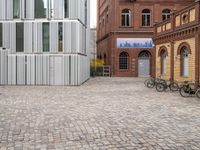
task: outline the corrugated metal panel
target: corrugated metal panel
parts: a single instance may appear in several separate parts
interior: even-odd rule
[[[73,9],[70,9],[70,13],[68,14],[70,14],[70,18],[77,18],[77,8],[78,10],[77,5],[78,7],[77,2],[77,0],[70,0],[70,8],[71,8]],[[75,7],[76,9],[74,9]]]
[[[42,51],[42,40],[43,42],[42,37],[42,22],[35,22],[34,25],[34,52],[39,53],[43,52]]]
[[[42,60],[42,55],[36,55],[36,85],[42,85],[43,84],[43,80],[42,76],[43,70],[41,69],[43,69],[42,65],[43,67]]]
[[[50,52],[55,52],[53,53],[58,52],[58,23],[56,22],[51,22],[50,25]]]
[[[71,58],[71,56],[65,55],[64,58],[64,85],[70,85],[70,82],[71,78],[70,80],[71,76],[70,78],[71,74],[71,70],[70,67],[71,69],[70,65],[70,61],[69,61]]]
[[[25,62],[25,55],[17,55],[17,85],[26,85],[26,81],[25,83],[26,79],[26,75]]]
[[[35,85],[35,56],[33,55],[27,55],[27,63],[26,67],[27,73],[27,79],[26,77],[27,81],[26,80],[27,84],[28,85]]]
[[[32,21],[25,20],[27,21],[21,20],[24,24],[24,53],[12,54],[16,53],[16,22],[19,22],[19,20],[8,21],[3,23],[3,47],[11,49],[12,55],[11,53],[7,58],[8,52],[4,51],[0,51],[0,84],[8,84],[12,85],[16,84],[21,85],[50,85],[50,57],[54,57],[55,61],[53,65],[60,73],[56,74],[55,78],[55,83],[58,83],[62,85],[75,85],[80,84],[86,80],[89,76],[89,59],[85,56],[78,55],[78,53],[86,54],[86,41],[85,37],[86,31],[85,27],[79,22],[84,22],[84,0],[70,0],[70,20],[56,20],[48,21],[43,19],[39,19]],[[34,19],[34,0],[20,0],[21,12],[21,19],[27,18],[28,19]],[[42,45],[43,40],[42,37],[42,24],[45,20],[45,22],[50,22],[50,53],[43,54]],[[12,4],[14,0],[0,0],[0,19],[6,19],[6,14],[9,19],[12,19],[13,11]],[[57,0],[54,4],[54,18],[61,19],[64,17],[64,9],[63,0]],[[63,27],[63,40],[64,54],[58,55],[58,22],[64,22]],[[56,80],[56,78],[60,77],[65,79],[60,80]],[[41,53],[41,55],[35,54],[37,53]],[[51,12],[48,10],[48,14]]]
[[[72,44],[71,40],[72,42],[71,36],[73,32],[72,33],[71,26],[71,22],[64,22],[64,30],[63,35],[64,39],[63,37],[64,47],[64,52],[66,53],[70,53],[71,51],[71,46]]]
[[[13,19],[13,0],[6,0],[6,4],[7,2],[6,7],[7,8],[6,11],[7,19]]]
[[[0,18],[1,20],[6,19],[6,1],[8,0],[0,0]]]
[[[33,23],[31,22],[25,22],[24,25],[24,41],[25,39],[24,46],[24,52],[28,53],[32,53],[33,51]]]
[[[26,10],[25,8],[26,11],[24,17],[28,19],[34,19],[34,7],[35,9],[34,4],[34,0],[23,0],[26,1]]]
[[[16,64],[17,66],[16,61],[16,55],[9,55],[8,58],[8,85],[16,85]]]
[[[42,62],[43,60],[42,64],[43,70],[42,68],[42,73],[43,85],[49,85],[49,55],[46,55],[42,57]]]
[[[16,22],[12,22],[11,24],[10,22],[10,36],[11,34],[10,39],[10,48],[12,53],[15,53],[16,51]]]
[[[63,0],[58,0],[54,1],[54,19],[60,19],[64,18],[63,13],[64,15],[63,11],[64,11],[63,7],[64,5]]]
[[[8,56],[7,58],[8,54],[8,51],[2,50],[0,50],[0,64],[1,62],[0,67],[0,75],[1,73],[0,78],[0,83],[1,85],[5,85],[9,83],[7,81],[8,77],[8,73],[7,75],[8,71],[7,67],[8,65]]]
[[[86,54],[86,31],[85,27],[82,27],[82,36],[83,48],[82,48],[83,50],[83,54],[87,55]]]
[[[8,48],[9,50],[10,46],[10,22],[4,22],[3,25],[3,47]]]
[[[78,44],[77,46],[78,42],[78,39],[79,41],[78,36],[78,23],[76,22],[72,22],[71,27],[71,32],[74,34],[71,34],[71,45],[72,43],[71,47],[71,51],[72,53],[76,53],[76,52],[78,48]]]
[[[70,18],[73,19],[78,19],[83,23],[85,23],[85,4],[84,0],[71,0],[70,3],[70,9],[71,7],[70,12]]]

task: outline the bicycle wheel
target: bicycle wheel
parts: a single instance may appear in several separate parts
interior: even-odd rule
[[[165,90],[166,89],[164,84],[160,83],[159,82],[156,86],[156,90],[159,92],[164,92]]]
[[[190,97],[190,88],[185,86],[184,86],[180,88],[179,91],[180,95],[185,98],[188,97]]]
[[[147,83],[147,87],[150,88],[154,88],[155,84],[156,83],[152,80],[149,80]]]
[[[199,98],[200,100],[200,89],[198,89],[195,94],[197,98]]]
[[[171,83],[170,83],[169,87],[172,92],[175,92],[179,90],[179,85],[177,83],[173,82]]]
[[[144,81],[144,85],[147,86],[147,83],[152,79],[147,79]]]

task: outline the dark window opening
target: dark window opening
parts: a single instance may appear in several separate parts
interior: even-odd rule
[[[49,23],[43,23],[43,28],[42,26],[43,30],[43,52],[49,52],[50,51],[49,48],[50,48],[49,44],[50,40],[49,33]]]
[[[127,70],[128,68],[128,62],[129,58],[128,57],[128,53],[124,52],[122,52],[121,54],[120,52],[119,59],[119,69],[123,70]]]
[[[24,24],[22,23],[16,23],[16,52],[24,52]]]

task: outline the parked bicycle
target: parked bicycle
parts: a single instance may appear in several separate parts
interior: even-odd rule
[[[179,86],[177,82],[170,79],[171,80],[166,80],[165,82],[161,82],[156,85],[156,90],[159,92],[163,92],[166,91],[169,87],[170,91],[175,92],[179,90]]]
[[[200,88],[199,86],[195,94],[197,98],[199,98],[200,100]]]
[[[197,94],[198,88],[199,87],[196,87],[194,82],[186,81],[185,81],[181,88],[179,90],[180,95],[183,97],[187,98],[188,97],[192,97],[197,95],[196,92]],[[198,94],[199,96],[199,93]]]
[[[166,81],[160,78],[156,78],[152,77],[150,78],[144,81],[146,82],[144,82],[145,86],[147,86],[149,88],[153,88],[159,83],[165,82]]]

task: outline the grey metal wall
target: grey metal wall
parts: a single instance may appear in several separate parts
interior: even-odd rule
[[[85,6],[85,0],[69,0],[69,18],[64,18],[64,0],[53,0],[55,1],[53,5],[54,5],[54,10],[53,8],[54,14],[53,18],[49,16],[51,9],[46,10],[48,14],[47,18],[50,19],[54,20],[61,19],[76,19],[80,20],[83,24],[88,24],[86,23]],[[20,0],[20,19],[25,19],[29,20],[34,19],[35,19],[35,12],[34,14],[35,8],[34,4],[35,5],[34,1],[36,0]],[[13,19],[13,0],[0,0],[0,20],[8,20]],[[26,18],[25,18],[25,14],[26,14]]]
[[[35,16],[34,0],[20,0],[20,18],[16,19],[13,19],[13,0],[0,0],[0,23],[2,23],[3,27],[2,47],[0,47],[0,85],[79,85],[86,81],[89,77],[89,59],[87,50],[89,47],[89,27],[86,25],[89,25],[89,0],[69,0],[69,18],[64,18],[64,0],[54,0],[54,13],[53,17],[50,17],[50,9],[47,10],[48,12],[47,18],[40,19],[36,19]],[[16,52],[16,24],[20,22],[24,23],[24,52]],[[43,23],[45,23],[48,22],[50,26],[49,39],[49,52],[43,52]],[[63,23],[63,52],[59,52],[59,23]],[[86,15],[85,2],[87,2],[88,11]],[[6,51],[2,49],[6,47]]]
[[[42,41],[42,24],[45,22],[49,22],[50,24],[50,53],[58,53],[58,25],[61,21],[42,21],[38,22],[28,21],[24,21],[24,53],[42,53],[43,48]],[[69,21],[62,21],[63,24],[63,45],[64,53],[73,53],[86,54],[86,29],[80,22],[76,21],[71,21],[67,20]],[[3,25],[3,47],[9,49],[11,49],[12,53],[16,53],[16,23],[22,21],[11,21],[0,21]]]
[[[50,75],[50,58],[53,57],[60,57],[62,61],[63,70],[64,74],[63,77],[63,81],[61,85],[79,85],[81,84],[88,79],[89,75],[88,60],[90,58],[80,55],[70,55],[66,54],[64,55],[56,54],[58,55],[52,54],[41,54],[43,55],[37,54],[10,54],[6,51],[0,50],[0,60],[1,64],[0,69],[0,84],[3,85],[53,85],[55,84],[51,84]]]

